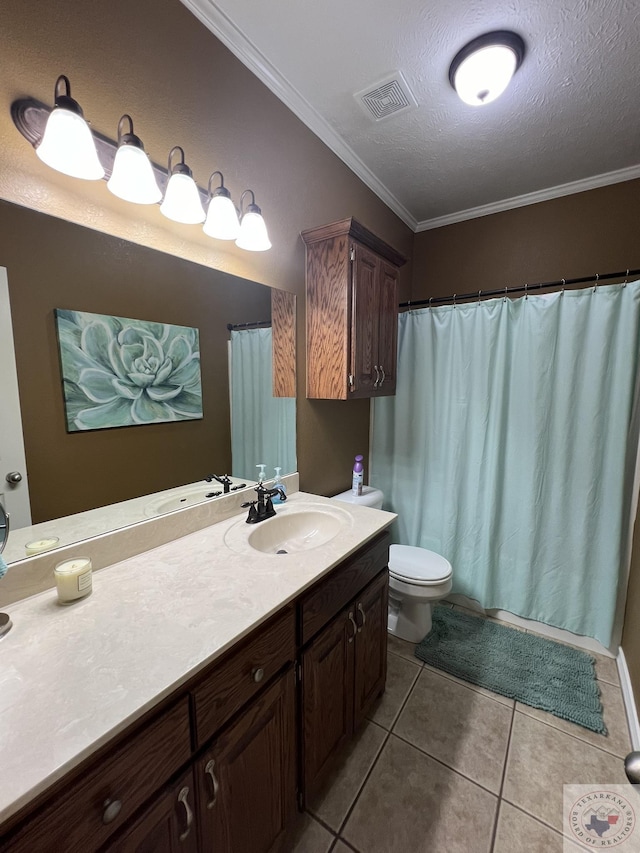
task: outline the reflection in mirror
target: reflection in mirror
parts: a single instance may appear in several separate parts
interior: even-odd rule
[[[26,462],[26,470],[8,460],[0,446],[0,456],[7,467],[0,470],[0,482],[10,470],[22,470],[23,482],[8,490],[13,498],[28,485],[33,524],[50,524],[56,519],[92,512],[100,533],[132,523],[124,507],[137,499],[147,508],[152,494],[197,483],[211,490],[203,480],[207,474],[232,474],[227,324],[268,319],[271,313],[271,288],[23,208],[0,200],[0,265],[8,269],[8,299],[10,303]],[[202,420],[149,424],[67,433],[54,317],[56,307],[199,328],[203,410]],[[12,532],[8,547],[17,540],[20,554],[9,559],[24,559],[27,541],[60,538],[58,525],[46,535]],[[242,475],[248,482],[256,480],[254,470]],[[194,499],[188,486],[184,505]],[[79,532],[73,541],[80,541],[85,534]],[[295,433],[290,441],[295,454]]]

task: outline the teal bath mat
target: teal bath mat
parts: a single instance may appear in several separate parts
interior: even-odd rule
[[[432,630],[416,648],[415,656],[435,667],[464,680],[533,707],[546,711],[598,733],[607,734],[603,720],[599,689],[595,676],[595,659],[587,653],[541,637],[498,624],[490,620],[438,605],[434,609]]]

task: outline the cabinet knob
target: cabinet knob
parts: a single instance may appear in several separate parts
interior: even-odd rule
[[[358,602],[357,609],[361,617],[361,622],[357,629],[359,634],[364,627],[366,623],[366,618],[364,609],[361,603]]]
[[[106,799],[103,805],[103,811],[102,820],[103,824],[108,824],[114,821],[120,813],[122,806],[121,800],[117,800]]]
[[[182,804],[185,810],[185,829],[179,836],[179,841],[184,841],[190,833],[193,821],[193,813],[188,802],[189,788],[185,785],[180,791],[178,795],[178,803]]]
[[[348,639],[348,643],[352,643],[358,631],[357,623],[355,621],[354,617],[353,612],[349,611],[348,618],[353,628],[353,633]]]
[[[219,784],[214,772],[215,764],[214,759],[210,759],[205,766],[204,771],[205,775],[209,776],[212,787],[212,798],[207,801],[207,809],[211,809],[215,806],[217,799],[219,787]]]
[[[265,673],[264,669],[260,667],[255,667],[251,673],[254,683],[259,683],[263,680]]]

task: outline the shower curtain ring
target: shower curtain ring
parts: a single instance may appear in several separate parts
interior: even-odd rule
[[[480,302],[481,298],[482,290],[479,290],[478,293],[478,305]]]
[[[457,294],[454,293],[453,298],[453,306],[455,309],[456,305],[456,298]]]
[[[595,281],[593,290],[594,294],[597,290],[599,278],[599,274],[596,274],[595,277]]]
[[[528,300],[528,283],[525,283],[524,290],[525,288],[525,300]]]
[[[505,302],[506,304],[507,298],[508,287],[505,287],[504,303]]]
[[[564,278],[561,280],[562,286],[562,294],[564,294],[565,290],[566,281]]]
[[[629,272],[630,272],[629,267],[626,272],[626,274],[625,279],[623,283],[623,287],[626,287],[628,282]]]
[[[432,301],[433,297],[430,297],[429,300],[429,306],[428,304],[429,310],[431,310],[432,306]]]

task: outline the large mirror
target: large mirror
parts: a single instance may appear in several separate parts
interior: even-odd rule
[[[127,514],[131,507],[149,518],[151,503],[162,504],[162,511],[171,511],[224,488],[215,481],[204,482],[207,475],[233,474],[232,487],[257,480],[256,463],[266,462],[268,477],[277,463],[285,474],[295,470],[295,399],[280,399],[285,420],[277,427],[279,417],[248,410],[236,391],[232,426],[230,335],[253,329],[268,329],[272,314],[272,291],[268,287],[5,202],[0,202],[0,266],[6,269],[28,479],[32,524],[47,524],[43,538],[57,538],[52,521],[91,513],[96,518],[103,507],[99,532],[139,520]],[[55,313],[56,309],[198,328],[202,387],[202,418],[68,432],[66,421]],[[39,538],[40,527],[31,536],[12,520],[12,532],[4,555],[8,562],[26,558],[23,539]],[[0,446],[0,498],[11,510],[11,499],[22,488],[4,480],[14,470],[4,446]],[[261,453],[260,430],[265,427],[271,439],[282,428],[280,442],[266,459],[252,457]],[[242,433],[249,422],[256,446],[240,462]],[[258,359],[264,368],[267,343],[263,342]],[[255,380],[262,391],[267,380],[263,374]],[[87,536],[78,524],[75,542]],[[294,324],[295,304],[289,319]],[[236,450],[232,459],[232,435]],[[269,388],[264,399],[273,398]]]

